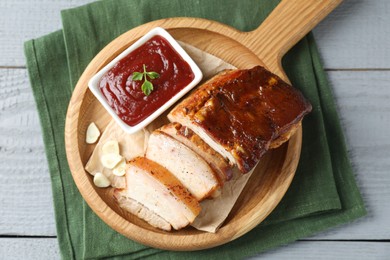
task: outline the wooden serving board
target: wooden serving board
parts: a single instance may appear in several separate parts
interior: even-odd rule
[[[100,189],[93,186],[92,178],[84,169],[94,147],[85,143],[85,133],[90,122],[94,122],[103,130],[111,119],[108,114],[87,88],[87,83],[92,76],[121,52],[154,27],[162,27],[169,31],[175,39],[185,42],[214,55],[239,68],[250,68],[256,65],[263,65],[287,81],[288,80],[281,66],[281,59],[285,53],[341,2],[341,0],[283,0],[256,31],[242,32],[217,22],[195,18],[173,18],[154,21],[135,28],[123,34],[110,43],[93,59],[79,79],[69,105],[66,121],[65,136],[67,157],[72,174],[76,184],[87,203],[101,219],[114,229],[124,235],[143,244],[159,248],[173,250],[198,250],[217,246],[236,239],[252,229],[267,217],[280,201],[290,185],[297,167],[301,149],[302,129],[300,128],[290,140],[279,148],[268,152],[264,157],[261,164],[251,178],[224,224],[215,234],[199,231],[190,227],[178,231],[166,232],[153,228],[145,222],[119,208],[112,196],[112,188]]]

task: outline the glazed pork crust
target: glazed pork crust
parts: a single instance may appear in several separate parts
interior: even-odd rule
[[[311,104],[304,97],[301,92],[261,66],[257,66],[247,70],[227,70],[217,75],[202,85],[174,108],[168,115],[170,121],[179,123],[188,127],[205,140],[208,144],[231,162],[236,164],[242,173],[247,173],[258,163],[260,159],[269,148],[277,147],[287,140],[286,136],[291,136],[304,116],[312,110]]]

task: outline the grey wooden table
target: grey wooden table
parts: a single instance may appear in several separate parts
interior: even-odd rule
[[[325,232],[267,252],[256,257],[270,259],[390,259],[390,77],[390,0],[347,0],[317,27],[314,31],[335,96],[349,147],[350,154],[356,174],[356,178],[369,212],[368,216],[353,223],[332,229]],[[23,42],[31,38],[35,38],[61,28],[59,11],[63,9],[81,5],[93,0],[0,0],[0,176],[0,259],[56,259],[60,258],[57,244],[50,181],[41,133],[38,115],[30,87],[23,52]]]

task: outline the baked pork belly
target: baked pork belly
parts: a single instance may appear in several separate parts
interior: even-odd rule
[[[161,131],[155,130],[149,137],[148,145],[145,156],[149,159],[163,166],[177,178],[191,193],[196,199],[200,201],[208,197],[212,196],[215,191],[219,188],[219,183],[214,172],[206,161],[196,153],[182,143]]]
[[[166,222],[170,224],[176,230],[180,229],[192,223],[201,210],[200,205],[196,199],[190,193],[180,182],[176,177],[163,167],[157,163],[143,157],[138,157],[128,162],[126,173],[126,189],[120,190],[119,197],[123,200],[118,200],[122,205],[126,205],[125,209],[130,207],[130,212],[134,212],[135,208],[144,210],[144,212],[139,212],[135,214],[147,221],[152,225],[164,229],[168,229]],[[142,205],[128,205],[133,202],[124,200],[123,197],[133,200]]]
[[[191,129],[213,148],[232,163],[237,165],[241,173],[247,173],[258,163],[260,159],[269,148],[279,146],[284,142],[294,133],[304,116],[311,111],[311,105],[304,97],[300,91],[294,88],[272,73],[259,65],[251,69],[243,70],[230,70],[224,71],[207,81],[176,106],[168,115],[168,119],[172,122],[177,122]]]
[[[126,210],[136,216],[144,220],[154,227],[167,231],[171,231],[171,224],[161,217],[152,211],[147,208],[142,204],[126,196],[126,190],[122,190],[116,189],[114,192],[114,196],[118,203],[120,207]]]
[[[159,130],[169,135],[175,139],[179,141],[191,149],[203,158],[211,167],[217,175],[217,177],[221,186],[227,181],[231,180],[233,173],[233,166],[229,162],[213,149],[206,143],[196,134],[190,129],[177,123],[170,123],[160,128]]]

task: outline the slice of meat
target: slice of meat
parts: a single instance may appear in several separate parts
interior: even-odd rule
[[[213,149],[206,143],[196,134],[190,129],[177,123],[170,123],[160,128],[159,130],[169,135],[182,143],[191,149],[203,158],[211,167],[217,175],[217,177],[221,186],[227,181],[231,179],[233,174],[232,165],[218,153]]]
[[[126,190],[115,189],[114,196],[118,203],[120,207],[135,215],[140,218],[144,220],[154,227],[167,231],[171,231],[171,224],[161,217],[154,212],[145,207],[144,205],[126,196]]]
[[[177,140],[159,130],[155,130],[150,136],[146,153],[146,157],[154,161],[163,166],[175,176],[179,179],[182,184],[189,190],[194,197],[200,201],[212,195],[213,192],[219,188],[219,184],[215,174],[206,161],[192,150]]]
[[[279,137],[284,136],[294,128],[311,109],[311,105],[304,97],[301,92],[286,83],[277,76],[260,66],[245,70],[230,70],[222,72],[205,83],[175,107],[168,115],[170,121],[179,123],[190,128],[214,149],[231,162],[236,164],[241,172],[247,173],[256,165],[275,139],[279,146],[284,139]]]
[[[122,196],[132,199],[145,206],[148,210],[153,212],[162,218],[167,222],[171,224],[174,229],[179,229],[184,227],[193,222],[196,217],[200,212],[201,208],[198,202],[180,182],[176,177],[163,167],[157,163],[143,157],[137,157],[129,162],[126,172],[126,180],[127,186]]]

